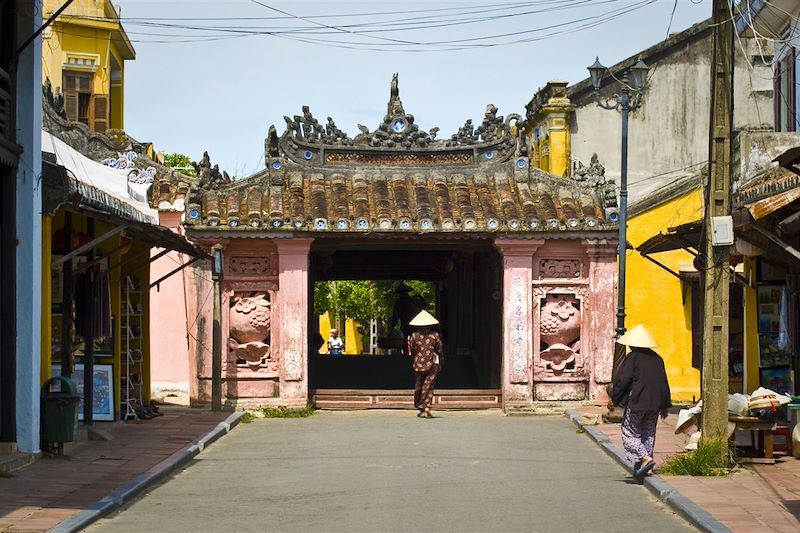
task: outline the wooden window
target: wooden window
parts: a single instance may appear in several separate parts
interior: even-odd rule
[[[87,125],[92,131],[100,133],[105,132],[109,126],[109,113],[110,109],[109,94],[93,94],[93,75],[86,73],[64,71],[63,78],[63,90],[65,102],[65,111],[69,120],[81,122]]]
[[[109,95],[101,94],[96,94],[91,97],[90,107],[90,127],[94,132],[103,133],[108,129],[109,119]]]
[[[794,131],[798,131],[798,121],[796,101],[797,93],[795,89],[796,77],[796,53],[793,48],[789,48],[787,53],[776,65],[774,84],[774,92],[775,130],[781,132]]]

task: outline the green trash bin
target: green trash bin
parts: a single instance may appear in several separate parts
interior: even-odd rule
[[[58,376],[48,380],[42,385],[41,394],[42,440],[48,443],[74,442],[75,430],[78,418],[78,407],[80,400],[80,396],[74,383],[66,377]],[[55,392],[50,390],[55,382],[60,382],[60,391]]]

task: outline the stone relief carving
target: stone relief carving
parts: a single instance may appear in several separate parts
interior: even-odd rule
[[[210,161],[210,157],[207,151],[204,151],[203,157],[199,163],[191,162],[196,171],[198,178],[198,187],[202,189],[219,189],[221,185],[233,182],[230,177],[225,171],[220,174],[219,165],[215,164],[212,168]]]
[[[540,339],[542,346],[540,357],[543,367],[551,372],[558,374],[575,369],[580,352],[581,322],[581,315],[580,302],[576,296],[571,294],[551,294],[546,295],[540,311]]]
[[[595,188],[599,188],[603,189],[603,198],[605,207],[617,207],[617,194],[614,180],[607,179],[605,175],[605,168],[599,161],[597,154],[593,153],[589,166],[584,165],[581,161],[577,161],[573,170],[573,177],[575,181],[589,186]]]
[[[360,132],[355,138],[350,138],[336,126],[332,118],[328,117],[327,124],[323,126],[311,113],[308,106],[303,106],[303,114],[291,117],[283,116],[288,127],[281,140],[285,142],[291,150],[299,150],[301,144],[369,148],[411,149],[409,150],[433,149],[494,143],[502,150],[515,146],[517,139],[512,134],[511,123],[514,119],[521,120],[518,115],[498,116],[495,105],[488,105],[482,122],[477,128],[473,127],[471,120],[448,140],[436,140],[440,128],[433,128],[427,131],[422,130],[416,123],[413,115],[405,112],[399,93],[398,76],[394,73],[390,87],[390,98],[387,105],[387,111],[381,123],[373,131],[361,124],[357,125]],[[267,153],[275,152],[274,148],[277,144],[271,132],[265,146]]]
[[[284,115],[284,119],[287,125],[287,131],[293,132],[294,138],[309,144],[338,145],[342,145],[349,146],[353,144],[353,140],[348,137],[346,133],[339,129],[331,117],[327,117],[327,124],[323,127],[316,118],[311,114],[309,106],[302,106],[303,116],[295,115],[292,119]]]
[[[298,381],[302,379],[303,373],[303,366],[302,357],[299,351],[295,350],[287,350],[284,354],[284,363],[285,379],[288,381]]]
[[[229,341],[230,357],[236,359],[237,364],[247,365],[255,369],[271,360],[270,344],[271,340],[271,304],[268,293],[262,292],[234,292],[230,300],[231,304],[229,315]]]
[[[46,101],[57,115],[64,119],[68,119],[66,113],[64,106],[64,98],[60,87],[56,87],[54,94],[51,82],[49,78],[47,78],[44,83],[42,88],[45,101]]]
[[[269,256],[230,256],[227,267],[229,274],[242,276],[265,275],[269,275],[273,273],[273,257]]]
[[[571,260],[542,259],[540,262],[539,274],[541,278],[552,278],[559,279],[580,277],[582,273],[581,261],[577,259]]]
[[[528,354],[526,338],[528,316],[525,310],[526,292],[525,284],[521,276],[515,276],[511,282],[510,314],[509,327],[511,331],[511,370],[510,382],[515,383],[525,383],[529,382],[528,371]]]
[[[143,184],[153,183],[157,171],[155,167],[149,166],[143,169],[135,169],[135,162],[139,156],[136,152],[131,150],[126,152],[118,152],[116,158],[112,157],[101,160],[101,164],[120,170],[128,170],[128,180],[130,183]]]

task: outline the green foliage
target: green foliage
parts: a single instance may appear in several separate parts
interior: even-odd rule
[[[248,424],[246,423],[251,423],[257,418],[255,414],[249,411],[245,411],[240,419],[240,422],[243,423]]]
[[[168,154],[165,154],[165,161],[171,168],[188,176],[195,177],[197,174],[195,169],[191,164],[191,160],[187,155],[179,153],[172,153]]]
[[[391,316],[394,304],[397,298],[396,293],[397,288],[403,283],[411,287],[411,294],[421,296],[427,303],[427,310],[435,314],[435,299],[434,286],[432,282],[412,280],[403,282],[399,281],[349,280],[345,281],[316,282],[314,289],[314,313],[318,316],[330,311],[333,322],[337,319],[352,318],[361,328],[367,328],[372,318],[386,324]]]
[[[312,405],[308,405],[304,408],[300,409],[292,409],[284,407],[279,407],[275,408],[269,407],[265,407],[261,409],[262,413],[265,418],[303,418],[311,416],[316,412]]]
[[[717,440],[709,442],[701,442],[695,450],[671,457],[663,467],[659,469],[659,474],[672,475],[709,476],[717,476],[729,474],[731,468],[735,466],[737,462],[735,447],[726,440]]]
[[[13,477],[13,474],[9,472],[2,468],[0,468],[0,478],[9,478]]]

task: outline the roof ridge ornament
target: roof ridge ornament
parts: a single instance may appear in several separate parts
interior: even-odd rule
[[[424,131],[415,122],[415,117],[405,111],[399,92],[399,75],[394,72],[390,85],[390,93],[385,115],[382,122],[373,130],[362,124],[358,124],[359,133],[351,140],[328,116],[327,125],[320,124],[313,116],[307,106],[303,106],[303,114],[292,117],[284,116],[288,128],[276,142],[271,129],[264,150],[274,158],[276,153],[281,152],[297,163],[314,165],[331,163],[336,164],[363,163],[390,160],[389,154],[417,152],[417,155],[407,154],[399,157],[405,166],[417,161],[447,161],[445,154],[459,152],[458,158],[469,152],[481,161],[503,161],[515,156],[519,143],[519,115],[513,114],[504,117],[498,114],[498,108],[490,103],[487,107],[482,121],[476,129],[470,119],[454,136],[438,140],[439,127]]]

